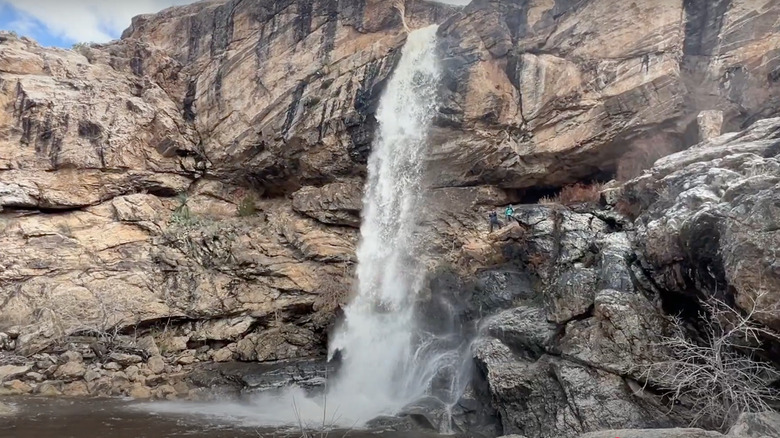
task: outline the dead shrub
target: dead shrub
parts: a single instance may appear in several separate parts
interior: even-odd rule
[[[320,282],[319,293],[314,303],[314,309],[318,312],[325,312],[329,313],[334,312],[346,305],[349,301],[351,297],[351,287],[350,282],[343,278],[339,279],[334,276],[328,275]]]
[[[558,204],[563,205],[586,204],[598,204],[600,200],[600,194],[603,189],[603,183],[593,183],[589,184],[581,183],[577,183],[562,188],[558,194],[552,197],[543,197],[538,203],[545,205],[553,205]]]
[[[700,316],[702,324],[701,333],[695,337],[683,330],[684,322],[677,318],[675,326],[677,330],[672,336],[665,338],[661,345],[672,355],[670,360],[650,365],[646,371],[646,378],[667,391],[667,395],[673,404],[682,403],[690,406],[694,414],[691,425],[702,425],[726,430],[743,413],[756,413],[774,410],[780,402],[780,390],[775,386],[780,380],[780,370],[761,357],[761,346],[768,340],[779,341],[780,335],[756,322],[756,317],[761,311],[756,304],[762,299],[760,293],[749,312],[744,313],[715,298],[701,303],[704,310]]]

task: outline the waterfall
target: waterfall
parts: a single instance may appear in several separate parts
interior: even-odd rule
[[[436,93],[439,80],[439,68],[435,51],[436,25],[411,32],[403,49],[401,59],[383,95],[376,116],[380,126],[368,163],[368,173],[363,202],[361,238],[357,252],[357,263],[358,294],[345,310],[345,323],[333,338],[329,349],[331,355],[336,351],[342,352],[342,364],[339,377],[329,393],[351,414],[365,421],[379,414],[391,414],[423,394],[427,386],[425,365],[416,361],[414,309],[415,299],[424,278],[424,272],[415,257],[421,250],[416,247],[413,230],[421,212],[423,160],[427,148],[426,141],[436,104]]]
[[[368,162],[368,175],[365,188],[360,242],[357,250],[358,264],[357,270],[358,288],[356,296],[346,308],[344,322],[334,335],[329,348],[329,359],[338,351],[342,359],[337,376],[331,376],[323,395],[310,396],[301,388],[287,388],[278,393],[265,393],[255,397],[251,406],[233,404],[207,407],[210,412],[226,416],[247,418],[259,425],[301,425],[305,427],[349,427],[360,426],[379,416],[396,414],[404,407],[429,393],[434,385],[442,395],[440,407],[454,404],[458,397],[459,376],[463,376],[464,352],[458,336],[438,336],[419,326],[416,304],[426,273],[417,259],[424,249],[418,247],[414,233],[420,215],[424,214],[423,195],[423,169],[429,129],[435,112],[437,91],[440,75],[435,49],[437,25],[411,32],[402,51],[402,56],[381,99],[376,116],[380,126]],[[174,405],[168,407],[170,413],[183,407]],[[187,412],[198,411],[192,406],[186,406]]]

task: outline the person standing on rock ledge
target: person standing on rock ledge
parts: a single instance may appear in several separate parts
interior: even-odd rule
[[[489,212],[490,233],[492,233],[495,226],[496,227],[501,228],[501,225],[498,219],[498,215],[495,211],[491,210],[490,214]]]
[[[514,211],[513,205],[512,207],[511,203],[506,209],[505,211],[505,215],[507,224],[509,224],[513,217]]]

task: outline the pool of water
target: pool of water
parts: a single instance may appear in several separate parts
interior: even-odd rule
[[[270,428],[259,426],[251,426],[217,410],[211,414],[203,411],[203,406],[193,405],[192,414],[185,413],[187,409],[179,409],[174,413],[167,409],[155,410],[155,403],[143,403],[126,400],[80,400],[29,398],[0,398],[0,437],[5,438],[157,438],[180,437],[197,438],[302,437],[301,430],[294,428]],[[439,435],[421,432],[386,432],[359,430],[340,431],[334,430],[326,434],[330,438],[340,438],[345,436],[357,438],[432,438]],[[321,437],[320,432],[309,434],[313,438]]]

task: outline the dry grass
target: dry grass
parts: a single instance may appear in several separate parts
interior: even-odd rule
[[[559,193],[552,197],[545,197],[540,200],[540,204],[550,205],[557,204],[563,205],[586,204],[598,204],[600,200],[600,194],[603,189],[603,184],[599,183],[583,184],[585,183],[578,183],[576,184],[563,187]]]

